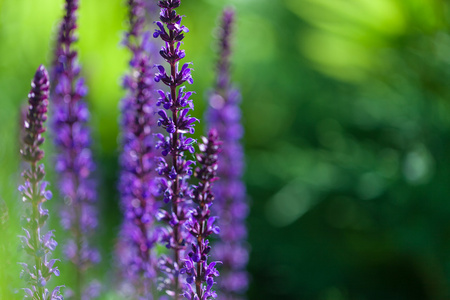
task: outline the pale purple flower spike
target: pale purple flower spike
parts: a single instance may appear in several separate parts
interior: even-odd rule
[[[123,79],[123,86],[128,92],[121,102],[121,137],[122,151],[120,157],[120,164],[121,170],[119,188],[121,199],[121,207],[124,215],[124,219],[120,231],[117,252],[122,280],[121,292],[129,299],[154,299],[156,288],[156,261],[153,249],[158,238],[154,225],[158,204],[155,199],[156,186],[154,180],[156,175],[155,168],[155,152],[154,131],[157,127],[155,111],[157,97],[154,92],[155,84],[153,78],[153,55],[149,32],[145,31],[146,13],[145,0],[129,0],[127,4],[129,9],[129,28],[125,35],[123,43],[132,53],[132,58],[130,62],[130,73]]]
[[[209,96],[209,106],[206,116],[210,128],[216,128],[223,143],[223,149],[219,156],[219,164],[218,175],[220,179],[215,186],[213,191],[217,199],[213,208],[213,212],[220,217],[218,221],[221,231],[218,243],[214,247],[213,258],[223,262],[220,278],[218,280],[220,294],[219,299],[224,300],[235,300],[244,298],[244,294],[248,286],[248,274],[245,269],[248,261],[249,252],[246,241],[247,231],[245,222],[248,212],[248,205],[246,201],[246,190],[242,179],[244,164],[244,154],[241,142],[243,134],[243,128],[241,122],[241,111],[239,105],[241,100],[241,96],[238,90],[232,86],[230,78],[230,57],[231,53],[230,44],[231,33],[235,14],[233,10],[227,8],[223,13],[221,22],[219,42],[219,56],[217,68],[217,77],[216,86]]]
[[[75,33],[77,26],[77,18],[78,0],[65,0],[65,13],[60,24],[52,73],[52,80],[54,84],[52,91],[52,99],[54,103],[52,119],[53,136],[57,154],[55,168],[58,177],[60,194],[65,203],[61,213],[61,224],[69,233],[64,245],[64,251],[67,259],[71,261],[75,268],[75,282],[66,295],[71,298],[86,300],[96,298],[100,292],[98,283],[89,276],[91,267],[100,261],[100,255],[97,249],[91,246],[92,234],[96,230],[98,223],[96,203],[97,199],[96,184],[92,177],[95,167],[90,146],[91,141],[89,128],[87,124],[89,120],[89,110],[83,98],[87,95],[87,89],[80,75],[81,68],[78,63],[77,52],[72,46],[77,39]]]

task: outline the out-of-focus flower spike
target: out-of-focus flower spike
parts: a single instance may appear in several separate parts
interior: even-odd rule
[[[158,97],[155,91],[156,85],[153,80],[153,71],[154,59],[157,55],[156,49],[148,39],[149,33],[146,29],[146,1],[140,0],[127,0],[129,12],[128,17],[129,28],[125,35],[123,44],[131,51],[130,71],[123,86],[127,93],[121,102],[121,142],[119,191],[121,196],[121,208],[123,212],[124,218],[120,231],[116,254],[119,264],[122,282],[120,290],[124,297],[128,299],[157,299],[156,290],[156,260],[153,248],[158,238],[158,233],[154,226],[158,205],[154,196],[156,188],[154,181],[156,176],[155,167],[155,149],[154,132],[157,127],[156,122],[155,110]]]
[[[242,179],[244,164],[244,156],[241,141],[243,130],[241,122],[241,111],[239,106],[241,99],[239,91],[231,85],[230,74],[231,38],[235,14],[232,9],[225,9],[222,14],[221,25],[219,33],[219,49],[217,67],[217,77],[215,86],[209,96],[209,107],[206,114],[209,128],[216,128],[223,143],[223,151],[219,155],[219,163],[218,174],[220,178],[213,190],[217,200],[212,210],[214,214],[220,216],[218,223],[221,231],[218,241],[214,248],[213,258],[222,261],[221,275],[218,282],[221,299],[231,299],[236,300],[244,298],[244,294],[248,286],[248,275],[245,271],[249,253],[246,241],[247,234],[245,220],[248,213],[248,205],[246,201],[246,190]]]
[[[89,110],[83,98],[87,94],[87,90],[84,79],[80,77],[80,68],[77,58],[77,52],[74,48],[74,43],[77,39],[75,32],[77,27],[77,20],[78,0],[65,0],[65,13],[60,23],[55,52],[54,65],[51,73],[52,77],[53,87],[51,94],[54,105],[52,111],[52,120],[53,138],[57,154],[56,158],[55,167],[59,182],[59,192],[66,205],[62,208],[61,217],[61,224],[68,232],[68,237],[64,243],[64,250],[66,257],[75,267],[75,281],[70,293],[76,299],[92,299],[98,297],[99,291],[95,292],[91,285],[98,287],[98,283],[89,276],[91,267],[99,262],[100,258],[98,250],[92,246],[92,235],[98,225],[96,203],[97,199],[96,182],[91,176],[95,169],[91,147],[90,130],[88,126],[89,116]]]

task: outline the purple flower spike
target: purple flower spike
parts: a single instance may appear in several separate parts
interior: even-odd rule
[[[230,38],[234,15],[234,10],[227,9],[223,13],[220,31],[219,47],[220,51],[217,69],[217,80],[216,85],[209,98],[209,108],[206,115],[210,128],[216,128],[223,143],[223,150],[219,156],[219,163],[218,176],[222,179],[215,185],[214,192],[218,200],[212,209],[216,215],[220,215],[219,225],[221,229],[220,239],[215,246],[214,258],[223,262],[221,273],[218,283],[222,299],[242,299],[244,293],[248,287],[248,275],[245,270],[248,259],[248,250],[245,242],[247,237],[245,220],[248,212],[245,186],[242,180],[244,161],[244,155],[240,140],[243,134],[243,129],[241,123],[241,113],[239,105],[241,99],[239,91],[231,86],[230,79]]]
[[[66,256],[75,266],[75,282],[70,293],[74,299],[91,299],[97,297],[90,285],[98,285],[88,277],[90,267],[99,262],[100,258],[99,252],[89,244],[97,226],[96,192],[95,183],[91,176],[95,168],[90,147],[90,131],[87,125],[89,118],[88,107],[83,99],[87,91],[83,79],[79,77],[81,69],[77,60],[77,51],[73,49],[73,44],[76,40],[75,33],[77,26],[77,18],[78,0],[65,0],[65,13],[59,27],[59,33],[56,45],[52,78],[54,85],[52,92],[52,99],[55,103],[52,116],[52,122],[54,141],[57,154],[55,168],[58,175],[60,195],[64,198],[66,204],[61,213],[61,224],[69,233],[64,248]],[[87,284],[89,280],[92,284]]]
[[[156,22],[157,28],[153,36],[161,39],[165,45],[160,52],[161,57],[167,62],[168,66],[157,65],[157,72],[154,78],[156,82],[161,82],[168,87],[169,92],[158,91],[160,97],[157,104],[163,108],[158,112],[159,118],[158,125],[164,128],[167,133],[165,137],[161,134],[157,135],[158,140],[156,147],[161,150],[161,155],[158,159],[157,171],[160,176],[158,184],[159,192],[165,203],[169,203],[170,207],[166,207],[158,213],[158,218],[167,225],[161,232],[160,239],[164,246],[171,250],[171,255],[159,258],[159,267],[166,276],[160,279],[160,289],[165,290],[168,296],[174,299],[179,299],[182,292],[180,273],[186,247],[190,246],[192,238],[185,226],[188,219],[190,196],[188,181],[192,173],[192,161],[186,159],[184,151],[194,152],[192,145],[195,141],[191,138],[186,137],[185,134],[194,132],[194,124],[197,120],[191,117],[189,112],[193,107],[193,103],[189,98],[193,92],[185,92],[185,87],[180,85],[193,82],[191,74],[190,63],[184,63],[180,69],[180,60],[185,57],[185,51],[180,48],[184,35],[189,30],[181,24],[182,17],[174,10],[180,6],[180,0],[160,0],[157,5],[161,8],[160,17],[160,22]]]
[[[146,6],[143,0],[128,0],[129,12],[129,28],[123,43],[133,54],[130,63],[131,70],[124,80],[124,87],[127,91],[127,95],[122,99],[121,106],[122,117],[121,122],[122,152],[120,158],[121,173],[119,187],[121,198],[121,205],[124,216],[124,220],[120,231],[120,237],[117,247],[117,255],[119,259],[121,274],[124,284],[121,291],[127,299],[156,299],[154,292],[156,288],[156,261],[153,248],[158,238],[154,227],[155,217],[158,207],[155,197],[156,186],[154,182],[155,174],[155,142],[153,137],[156,124],[155,108],[158,97],[154,91],[152,54],[147,47],[147,37],[149,33],[144,30]]]
[[[57,300],[62,298],[59,292],[60,287],[57,287],[50,293],[46,286],[52,275],[59,276],[59,269],[54,265],[57,259],[50,259],[53,249],[54,251],[57,243],[53,238],[53,230],[45,233],[44,228],[45,223],[49,216],[49,211],[43,208],[43,204],[51,198],[51,192],[47,190],[47,182],[43,181],[45,175],[44,164],[38,165],[39,161],[44,157],[44,151],[39,148],[44,143],[44,137],[41,135],[47,130],[44,126],[47,116],[49,81],[46,69],[41,65],[37,70],[31,84],[32,88],[28,95],[29,105],[27,116],[24,123],[24,131],[23,146],[21,152],[22,158],[30,164],[30,168],[24,171],[22,175],[25,181],[23,185],[19,187],[23,201],[28,208],[27,213],[22,219],[24,235],[20,237],[23,249],[31,256],[34,263],[32,267],[25,263],[20,263],[23,268],[20,275],[27,283],[27,287],[23,289],[25,293],[24,298],[44,300]]]
[[[210,208],[213,202],[214,198],[212,191],[212,183],[217,180],[216,174],[218,165],[217,163],[220,144],[216,130],[212,129],[208,134],[208,138],[203,137],[203,144],[198,145],[202,154],[197,154],[197,161],[201,166],[195,170],[195,177],[200,180],[198,184],[194,189],[192,195],[193,202],[198,206],[189,212],[189,219],[186,223],[186,227],[193,237],[195,242],[191,242],[191,250],[185,259],[184,267],[179,272],[187,274],[186,285],[183,295],[188,299],[204,300],[216,298],[216,293],[212,291],[212,287],[215,282],[214,280],[219,274],[215,267],[218,262],[212,262],[208,264],[208,259],[211,248],[207,239],[210,234],[219,234],[219,229],[215,224],[215,217],[211,217],[211,213]]]

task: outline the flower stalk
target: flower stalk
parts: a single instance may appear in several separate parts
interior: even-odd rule
[[[184,292],[185,298],[192,300],[202,300],[215,299],[217,296],[216,292],[212,290],[214,283],[214,277],[219,276],[219,273],[215,267],[218,262],[215,261],[208,264],[208,260],[211,250],[209,243],[208,236],[219,233],[219,227],[215,225],[216,217],[211,216],[210,208],[213,203],[214,197],[212,190],[212,184],[219,178],[216,176],[218,164],[217,162],[220,144],[216,130],[210,130],[207,138],[203,137],[203,144],[199,145],[201,153],[197,155],[197,161],[200,165],[195,172],[195,177],[200,181],[193,191],[193,202],[198,206],[190,211],[189,216],[190,217],[186,225],[188,230],[195,239],[191,244],[191,250],[185,259],[184,268],[180,271],[187,274],[187,283]]]
[[[161,288],[166,290],[167,294],[175,299],[179,299],[181,291],[180,269],[185,249],[191,238],[184,225],[188,218],[189,207],[187,202],[190,198],[188,180],[192,173],[192,167],[193,161],[185,159],[184,151],[195,152],[192,145],[195,141],[185,134],[194,134],[194,122],[198,120],[190,116],[189,112],[193,107],[193,101],[189,99],[193,92],[186,92],[183,85],[186,81],[192,85],[193,81],[191,74],[190,63],[186,63],[180,68],[179,63],[185,56],[185,51],[180,49],[181,43],[188,29],[181,24],[182,17],[174,10],[180,6],[180,0],[162,0],[157,3],[161,9],[159,21],[155,23],[158,27],[153,36],[161,39],[166,43],[159,53],[169,66],[168,73],[163,65],[157,66],[159,72],[155,76],[155,81],[164,83],[168,87],[169,93],[159,89],[160,98],[156,105],[164,107],[158,111],[159,119],[157,124],[166,130],[167,136],[157,134],[158,139],[157,148],[161,149],[157,170],[159,176],[159,189],[165,203],[170,203],[170,207],[166,210],[160,210],[157,218],[168,225],[162,230],[161,239],[173,253],[172,257],[162,257],[159,261],[160,269],[166,274],[166,278],[161,279],[162,283]]]
[[[44,203],[52,198],[52,193],[47,188],[48,183],[43,180],[45,176],[44,164],[38,164],[44,158],[44,151],[39,148],[45,140],[42,134],[47,130],[44,126],[47,116],[49,81],[46,69],[41,65],[37,70],[31,84],[32,88],[28,96],[29,107],[24,126],[25,131],[21,153],[22,159],[30,164],[30,168],[21,173],[25,183],[19,187],[23,201],[27,206],[27,212],[23,219],[24,236],[20,236],[23,249],[34,259],[34,266],[30,267],[27,263],[21,263],[23,269],[20,276],[28,283],[25,290],[25,298],[30,298],[35,300],[62,299],[59,285],[50,293],[46,286],[52,275],[59,276],[59,269],[54,265],[57,260],[50,258],[58,243],[53,238],[53,231],[45,232],[44,225],[49,216],[49,211],[43,207]]]

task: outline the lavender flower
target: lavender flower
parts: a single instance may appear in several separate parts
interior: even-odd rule
[[[160,22],[156,22],[158,28],[153,35],[156,38],[160,37],[165,43],[160,52],[161,57],[169,64],[169,75],[161,64],[157,66],[159,71],[155,77],[155,82],[162,82],[169,87],[169,92],[159,91],[160,97],[157,105],[165,108],[158,111],[159,118],[158,125],[167,130],[167,136],[157,134],[158,139],[157,148],[161,149],[162,157],[158,158],[159,189],[165,203],[170,203],[170,209],[159,211],[158,216],[159,220],[164,221],[168,226],[162,230],[161,239],[165,244],[167,248],[173,250],[173,257],[162,256],[159,262],[160,269],[166,274],[166,278],[162,279],[162,288],[166,289],[167,294],[177,300],[181,294],[180,278],[181,263],[187,243],[189,246],[191,238],[184,225],[188,219],[189,186],[187,181],[192,173],[192,166],[194,162],[185,158],[184,154],[185,150],[193,153],[194,149],[192,145],[195,141],[184,134],[194,133],[194,122],[198,120],[190,116],[189,112],[193,107],[193,102],[189,98],[193,92],[186,92],[183,85],[186,81],[192,84],[191,70],[186,62],[180,69],[179,62],[185,55],[185,51],[180,49],[181,42],[188,29],[181,24],[182,17],[174,10],[180,6],[180,0],[162,0],[157,3],[161,9],[160,16]]]
[[[22,200],[27,204],[27,212],[23,220],[23,228],[25,235],[20,237],[22,242],[22,248],[34,259],[34,266],[30,267],[27,263],[21,263],[23,269],[20,276],[27,282],[28,287],[24,288],[25,294],[24,298],[31,298],[36,300],[59,299],[63,299],[60,293],[60,288],[58,285],[51,293],[46,287],[47,283],[50,279],[52,275],[59,276],[59,270],[54,265],[57,259],[51,259],[51,253],[58,244],[53,238],[53,231],[45,232],[44,227],[46,221],[49,215],[49,211],[43,207],[44,203],[52,198],[52,194],[47,188],[48,183],[43,180],[45,176],[44,164],[38,165],[39,161],[44,157],[44,152],[39,147],[44,143],[44,138],[42,135],[45,131],[44,123],[47,118],[47,113],[49,82],[48,75],[46,69],[41,65],[37,70],[31,84],[32,88],[28,96],[29,102],[29,107],[27,117],[24,123],[24,131],[25,131],[21,153],[23,159],[30,164],[30,168],[26,170],[22,173],[25,183],[18,188],[22,195]]]
[[[201,167],[197,168],[195,172],[195,177],[199,179],[198,185],[194,188],[193,195],[193,202],[198,206],[189,212],[189,219],[186,223],[186,227],[195,239],[195,242],[191,243],[191,250],[186,257],[184,267],[180,272],[188,274],[184,295],[187,299],[194,300],[202,300],[213,299],[217,297],[216,293],[211,289],[214,283],[214,277],[218,276],[219,274],[215,267],[218,262],[212,262],[208,264],[208,259],[211,248],[207,239],[212,233],[219,234],[219,229],[214,223],[216,218],[211,216],[210,208],[214,199],[212,191],[212,183],[217,180],[216,173],[218,164],[217,163],[220,143],[218,139],[217,131],[213,129],[208,133],[208,138],[203,137],[203,143],[199,146],[201,153],[197,155],[197,160]]]
[[[99,292],[94,293],[92,288],[86,284],[86,277],[88,268],[100,260],[99,252],[88,244],[90,236],[97,226],[97,213],[95,205],[96,197],[95,184],[91,178],[91,174],[95,168],[90,147],[90,132],[87,124],[89,117],[89,112],[86,104],[83,99],[87,92],[83,78],[79,78],[80,70],[77,60],[77,53],[73,48],[73,44],[76,40],[75,31],[77,27],[76,20],[76,13],[78,6],[78,0],[65,0],[65,14],[60,25],[52,74],[55,87],[52,93],[52,98],[55,104],[53,114],[54,143],[58,154],[56,160],[55,168],[59,178],[60,193],[64,198],[66,205],[62,212],[61,219],[62,226],[72,234],[65,245],[65,254],[75,267],[75,282],[72,293],[75,299],[88,299],[95,298]],[[92,286],[98,286],[97,282],[92,282]]]
[[[129,297],[147,299],[152,299],[152,291],[155,286],[156,271],[155,266],[156,262],[152,250],[157,240],[157,236],[153,229],[155,215],[158,207],[154,197],[155,189],[154,179],[155,175],[153,130],[157,126],[154,117],[154,106],[156,102],[156,96],[153,91],[154,87],[152,68],[150,57],[149,32],[144,32],[145,14],[145,2],[141,0],[129,0],[129,30],[126,34],[124,43],[133,54],[130,64],[132,72],[124,78],[124,87],[128,92],[121,104],[122,118],[122,153],[120,158],[121,172],[119,188],[121,195],[121,203],[125,218],[121,228],[118,249],[118,253],[123,276],[128,285],[134,287],[127,293]]]
[[[223,150],[219,157],[219,165],[218,174],[221,179],[215,186],[214,192],[218,200],[212,211],[220,216],[219,225],[221,229],[220,239],[215,248],[214,258],[223,262],[220,279],[218,281],[221,293],[220,299],[240,299],[242,293],[248,288],[248,275],[245,269],[248,259],[248,250],[245,242],[247,235],[245,221],[248,211],[248,206],[246,202],[246,195],[245,186],[242,180],[244,155],[240,140],[243,135],[243,129],[241,123],[241,114],[239,103],[241,99],[239,91],[231,86],[230,79],[230,37],[235,11],[228,9],[223,12],[219,43],[220,49],[217,67],[218,72],[216,85],[209,98],[209,108],[207,112],[207,118],[210,128],[216,128],[223,142]]]

